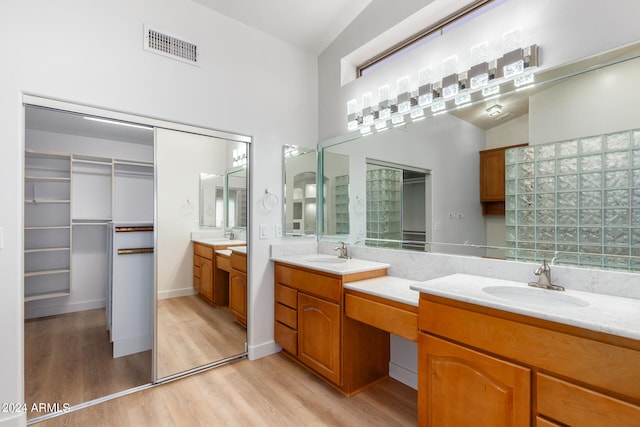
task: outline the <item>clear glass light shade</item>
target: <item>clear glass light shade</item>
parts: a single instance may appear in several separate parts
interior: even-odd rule
[[[425,106],[430,104],[433,100],[433,94],[431,93],[426,93],[428,94],[420,95],[418,98],[418,104],[421,106]]]
[[[473,89],[477,89],[483,87],[487,85],[489,81],[489,74],[487,73],[482,73],[482,74],[471,77],[470,82],[470,87],[473,91]]]
[[[382,120],[375,123],[375,128],[377,131],[381,131],[387,129],[387,122],[386,120]]]
[[[364,135],[371,133],[372,131],[370,126],[365,126],[361,128],[360,131],[361,134]]]
[[[352,131],[357,130],[358,126],[358,121],[356,120],[351,120],[353,121],[348,121],[347,126],[348,131]]]
[[[444,110],[446,107],[445,101],[441,100],[432,104],[431,108],[432,112],[436,112]]]
[[[461,94],[455,98],[455,104],[458,105],[466,104],[471,102],[471,95],[468,93],[464,93],[462,94]]]
[[[455,96],[459,93],[459,86],[458,84],[455,84],[444,87],[442,93],[444,98],[449,98]]]
[[[504,77],[509,78],[523,73],[524,71],[524,60],[519,60],[515,62],[510,64],[505,65],[503,68]]]
[[[369,126],[373,124],[374,120],[374,115],[372,114],[366,114],[368,115],[363,115],[363,120],[362,122],[363,126]]]
[[[410,100],[408,100],[398,104],[398,113],[401,114],[405,114],[409,112],[411,107],[411,105]]]
[[[514,79],[514,86],[518,87],[534,83],[534,74],[532,73],[522,75],[518,76]]]
[[[357,101],[356,99],[352,99],[347,102],[347,114],[356,114],[358,111],[358,106]]]
[[[482,91],[482,95],[486,97],[487,96],[491,96],[499,93],[500,92],[500,88],[499,85],[494,85],[486,87]]]
[[[391,118],[392,125],[397,126],[404,124],[405,120],[404,119],[404,115],[402,114],[396,114]]]
[[[389,108],[384,108],[379,111],[379,116],[377,117],[381,120],[386,120],[390,118],[391,116],[391,109]]]
[[[413,110],[412,110],[410,114],[411,119],[415,121],[420,120],[418,119],[424,118],[424,109],[422,108],[417,108]]]

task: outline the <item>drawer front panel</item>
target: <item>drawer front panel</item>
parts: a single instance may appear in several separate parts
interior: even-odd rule
[[[247,269],[246,266],[246,256],[241,255],[236,253],[232,253],[230,257],[231,265],[232,268],[238,271],[245,272],[245,274]]]
[[[340,302],[342,287],[341,280],[337,278],[309,272],[307,271],[288,267],[280,264],[276,264],[275,272],[276,282],[305,292],[309,294],[325,298],[335,302]]]
[[[277,283],[275,285],[275,301],[280,303],[293,309],[297,309],[297,290],[291,288]]]
[[[212,247],[207,246],[196,243],[194,243],[194,253],[205,258],[213,260],[213,254],[214,252]]]
[[[640,407],[596,392],[544,374],[537,374],[537,401],[538,413],[568,425],[591,427],[610,426],[613,420],[616,427],[626,426],[630,427],[640,425]]]
[[[297,311],[282,304],[276,302],[275,309],[275,320],[284,324],[288,326],[293,329],[297,329]]]
[[[274,331],[275,342],[283,347],[283,349],[292,354],[297,356],[297,347],[298,335],[296,331],[276,321]]]
[[[418,340],[418,313],[412,312],[357,296],[346,293],[345,297],[345,314],[349,317],[359,321],[415,342]]]
[[[220,255],[216,255],[216,268],[229,272],[231,269],[231,263],[229,258]]]

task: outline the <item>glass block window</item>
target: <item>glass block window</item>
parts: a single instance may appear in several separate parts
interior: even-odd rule
[[[507,259],[537,262],[555,260],[556,264],[582,266],[640,272],[640,129],[511,149],[506,151],[506,214],[505,218],[506,230]]]

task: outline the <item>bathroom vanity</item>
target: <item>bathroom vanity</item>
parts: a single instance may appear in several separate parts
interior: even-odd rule
[[[231,247],[230,260],[230,267],[228,279],[229,289],[229,310],[238,322],[246,327],[247,321],[247,259],[246,246]]]
[[[388,376],[389,350],[389,334],[381,329],[353,320],[345,315],[344,284],[386,275],[388,264],[358,260],[342,260],[334,256],[315,254],[280,258],[275,258],[275,341],[282,346],[285,354],[306,367],[348,396],[352,395]]]
[[[640,342],[636,337],[640,304],[638,300],[579,292],[561,292],[527,288],[526,284],[463,274],[456,274],[414,285],[413,289],[420,290],[418,372],[419,425],[427,426],[487,425],[514,426],[531,425],[540,426],[638,426],[640,422]]]
[[[215,252],[235,246],[247,244],[242,241],[207,239],[194,240],[193,245],[193,286],[195,290],[202,298],[216,306],[227,306],[229,303],[229,281],[230,261],[229,256]]]

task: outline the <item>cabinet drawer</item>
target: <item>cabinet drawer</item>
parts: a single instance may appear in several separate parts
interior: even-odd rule
[[[346,316],[415,342],[418,340],[418,319],[417,306],[413,311],[375,301],[355,295],[347,293],[345,296],[345,312]]]
[[[279,303],[276,303],[275,308],[275,320],[284,324],[288,326],[293,329],[297,329],[297,311]]]
[[[246,256],[238,254],[234,252],[231,253],[230,259],[231,267],[236,270],[241,272],[245,272],[245,274],[247,269],[246,266]]]
[[[216,255],[216,268],[229,272],[231,269],[231,264],[230,259],[231,258],[220,255]]]
[[[194,278],[200,278],[201,276],[201,269],[199,263],[198,265],[194,265],[193,270],[193,274]]]
[[[325,298],[335,302],[340,302],[341,298],[342,285],[340,279],[327,275],[318,274],[303,270],[289,267],[276,263],[275,272],[276,282],[299,290],[309,294]]]
[[[195,254],[211,260],[213,260],[213,254],[214,252],[212,247],[207,246],[196,243],[194,243],[194,252]]]
[[[290,328],[276,321],[274,331],[275,342],[282,346],[284,350],[294,355],[297,355],[297,344],[298,336],[297,331]]]
[[[610,425],[614,419],[616,427],[631,426],[640,426],[640,407],[570,383],[544,374],[537,374],[537,403],[538,413],[558,421],[564,424],[589,427]]]
[[[297,310],[297,290],[279,284],[275,284],[275,301],[284,305],[292,308]]]

